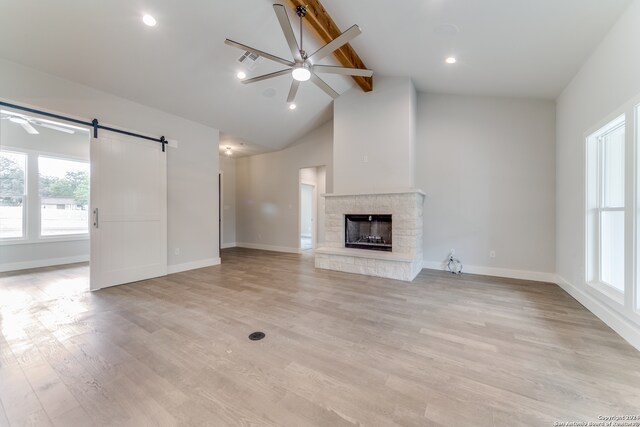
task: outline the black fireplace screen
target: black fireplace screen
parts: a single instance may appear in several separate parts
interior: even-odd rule
[[[392,215],[374,215],[358,214],[356,215],[345,215],[345,247],[352,248],[356,248],[373,250],[392,251]]]

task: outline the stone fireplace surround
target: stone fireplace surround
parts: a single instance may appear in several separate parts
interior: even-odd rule
[[[422,269],[423,207],[425,195],[420,189],[407,189],[405,190],[372,192],[353,194],[325,194],[325,243],[315,251],[315,267],[319,268],[408,281],[412,281]],[[377,251],[345,247],[345,218],[346,214],[391,214],[393,222],[392,229],[393,248],[391,252]]]

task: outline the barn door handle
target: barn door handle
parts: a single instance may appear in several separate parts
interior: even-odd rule
[[[93,209],[94,219],[93,225],[95,228],[99,228],[99,213],[98,208]]]

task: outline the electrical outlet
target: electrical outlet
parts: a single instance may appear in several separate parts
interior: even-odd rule
[[[180,255],[180,248],[175,248],[174,250],[174,254],[176,255]]]
[[[490,258],[496,258],[496,252],[493,250],[492,249],[489,253]]]
[[[363,163],[368,163],[369,160],[367,155],[363,156]]]

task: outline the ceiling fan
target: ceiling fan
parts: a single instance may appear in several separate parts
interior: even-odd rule
[[[3,111],[0,117],[3,120],[8,120],[13,123],[21,125],[26,132],[30,134],[39,134],[38,130],[34,126],[42,127],[70,134],[74,134],[75,130],[70,128],[57,125],[45,120],[40,120],[18,114],[10,113]]]
[[[355,24],[339,36],[310,55],[305,52],[302,45],[302,19],[306,16],[307,10],[305,6],[296,6],[296,13],[300,20],[300,44],[299,46],[285,8],[282,4],[274,4],[273,7],[293,57],[293,61],[282,58],[234,41],[229,39],[224,40],[226,44],[255,54],[287,66],[285,69],[245,80],[241,83],[248,84],[288,74],[292,75],[293,79],[287,99],[287,103],[292,103],[295,99],[300,83],[309,80],[333,98],[337,98],[340,95],[316,74],[325,73],[353,76],[372,77],[373,70],[324,65],[319,65],[318,62],[346,44],[361,33],[360,28]]]

